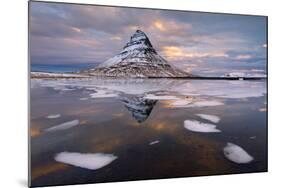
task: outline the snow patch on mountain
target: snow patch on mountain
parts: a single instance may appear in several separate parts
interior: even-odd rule
[[[164,58],[159,55],[153,47],[149,39],[143,31],[137,30],[131,37],[129,42],[125,45],[123,49],[120,53],[97,66],[96,68],[83,71],[83,73],[96,76],[121,77],[134,77],[138,78],[155,77],[183,77],[192,76],[191,74],[184,72],[167,62]]]

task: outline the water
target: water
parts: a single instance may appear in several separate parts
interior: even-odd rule
[[[80,64],[31,64],[31,71],[36,72],[45,72],[62,73],[67,73],[80,71],[86,69],[93,68],[97,65],[96,64],[90,63],[82,63]]]
[[[38,80],[31,80],[31,171],[32,186],[106,182],[193,176],[267,171],[267,122],[266,81],[226,81],[150,79],[149,80],[135,79],[131,80],[103,79]],[[255,159],[247,164],[238,164],[224,157],[223,148],[230,142],[241,147]],[[215,125],[220,132],[194,132],[184,127],[184,120],[194,120]],[[98,163],[102,163],[108,159],[113,159],[108,164],[95,170],[89,169],[92,164],[96,163],[95,157],[90,159],[90,166],[86,160],[87,154],[96,154],[101,153]],[[73,120],[79,120],[79,125],[64,127],[60,130],[48,131],[48,129]],[[220,121],[216,124],[195,114],[207,114],[219,117]],[[56,157],[64,151],[66,155],[60,162],[56,161]],[[60,114],[60,117],[51,119],[45,117],[51,114]],[[72,153],[80,153],[74,157]]]

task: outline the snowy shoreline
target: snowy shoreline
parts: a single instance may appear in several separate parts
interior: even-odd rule
[[[125,77],[105,76],[96,76],[78,73],[61,73],[41,72],[31,72],[30,74],[30,78],[33,79],[64,79],[87,78],[97,77],[102,78],[119,78],[138,79],[188,79],[197,80],[195,79],[202,80],[260,80],[267,79],[267,77],[204,77],[200,76],[186,77]]]

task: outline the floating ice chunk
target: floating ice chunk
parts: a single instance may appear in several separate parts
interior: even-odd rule
[[[59,114],[51,114],[49,115],[45,118],[53,119],[61,117],[61,115]]]
[[[220,130],[216,129],[216,125],[211,124],[207,123],[203,123],[195,120],[185,120],[184,123],[184,127],[189,130],[195,132],[209,133],[212,132],[221,132]]]
[[[171,103],[172,106],[177,107],[185,107],[189,104],[193,102],[190,100],[180,99],[178,100],[177,100]]]
[[[251,139],[256,139],[256,136],[250,136],[252,137],[248,137]]]
[[[211,101],[204,100],[196,101],[192,101],[192,99],[185,99],[187,100],[182,99],[181,100],[177,100],[171,103],[172,106],[175,107],[180,107],[178,108],[183,107],[183,108],[192,107],[201,107],[216,106],[223,105],[225,104],[219,101],[213,101],[215,100]]]
[[[117,97],[118,95],[117,93],[113,93],[108,91],[102,90],[96,90],[96,93],[94,93],[90,94],[90,97],[93,98],[106,98]]]
[[[112,154],[96,153],[85,153],[65,152],[61,152],[56,155],[55,158],[56,161],[59,162],[71,165],[78,167],[84,168],[92,170],[96,170],[101,168],[109,164],[119,157]]]
[[[247,153],[244,149],[239,146],[232,143],[226,143],[228,144],[224,147],[223,151],[226,158],[235,163],[242,164],[250,163],[254,158]]]
[[[88,98],[81,98],[78,100],[88,100]]]
[[[161,141],[158,140],[156,140],[149,143],[149,145],[152,145],[157,144]]]
[[[267,110],[267,108],[260,108],[259,111],[262,112],[266,112]]]
[[[70,121],[57,125],[47,129],[45,130],[49,132],[50,131],[56,131],[68,129],[72,127],[77,126],[79,124],[79,120],[74,120]]]
[[[175,96],[165,95],[160,95],[148,94],[144,96],[145,99],[156,100],[178,100],[179,98]]]
[[[218,116],[205,114],[195,114],[198,116],[203,119],[210,121],[214,123],[218,123],[220,120],[220,118]]]
[[[214,106],[218,106],[223,105],[225,104],[219,101],[196,101],[198,102],[194,102],[194,103],[189,105],[189,107],[203,107]]]

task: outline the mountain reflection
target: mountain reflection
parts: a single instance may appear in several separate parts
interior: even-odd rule
[[[154,107],[157,102],[157,100],[154,100],[146,99],[142,97],[138,97],[132,96],[134,97],[121,97],[121,100],[122,102],[125,106],[131,113],[133,118],[135,119],[140,123],[144,122],[149,116]]]

